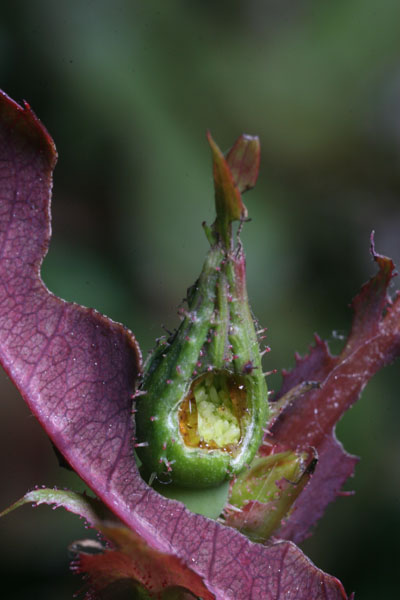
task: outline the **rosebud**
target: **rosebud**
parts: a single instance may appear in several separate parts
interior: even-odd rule
[[[309,481],[317,462],[317,456],[314,448],[309,451],[297,454],[291,451],[282,452],[266,456],[255,456],[249,468],[242,471],[230,486],[229,500],[224,509],[224,520],[225,524],[235,528],[254,541],[262,543],[266,543],[278,530],[290,513],[296,500]]]
[[[261,365],[261,354],[247,295],[245,277],[245,256],[238,236],[234,242],[232,234],[232,221],[244,221],[248,215],[239,193],[253,186],[257,177],[259,160],[259,143],[257,138],[242,135],[225,158],[210,136],[208,136],[213,155],[215,194],[217,218],[211,228],[204,227],[211,246],[199,278],[188,293],[186,310],[181,310],[182,322],[176,333],[167,340],[160,341],[145,367],[140,391],[145,393],[137,402],[136,419],[137,451],[145,476],[173,482],[177,485],[198,488],[215,486],[238,473],[251,461],[261,443],[264,426],[268,416],[267,388]]]

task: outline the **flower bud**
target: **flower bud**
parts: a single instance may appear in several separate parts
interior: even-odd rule
[[[211,228],[206,228],[206,233],[211,245],[199,278],[188,293],[186,310],[181,310],[182,324],[168,340],[161,340],[145,367],[140,391],[145,392],[136,403],[136,450],[147,478],[154,474],[161,481],[171,481],[179,486],[197,488],[215,486],[239,472],[252,460],[262,440],[263,430],[268,414],[267,389],[261,363],[261,354],[247,295],[245,277],[245,258],[240,240],[233,241],[232,220],[242,221],[248,216],[239,193],[254,184],[258,167],[259,146],[256,138],[241,136],[225,159],[209,135],[213,156],[217,219]]]
[[[317,463],[317,456],[314,448],[307,452],[296,453],[291,451],[282,452],[266,456],[256,456],[249,467],[242,471],[230,486],[229,500],[224,509],[224,523],[237,529],[255,542],[266,543],[279,529],[293,509],[294,503],[309,481]]]

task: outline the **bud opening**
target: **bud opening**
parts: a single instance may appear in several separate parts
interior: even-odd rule
[[[243,415],[246,410],[246,400],[247,396],[243,378],[225,371],[215,371],[206,373],[194,380],[187,395],[182,402],[179,409],[179,429],[185,445],[189,447],[202,449],[206,451],[218,449],[234,456],[237,452],[242,440]]]

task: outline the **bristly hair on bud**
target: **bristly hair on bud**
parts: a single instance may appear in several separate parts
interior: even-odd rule
[[[136,431],[139,444],[134,446],[142,464],[142,474],[147,479],[153,473],[162,478],[167,471],[174,485],[190,488],[214,487],[238,473],[251,461],[260,445],[268,415],[268,393],[261,363],[262,356],[247,296],[245,274],[245,257],[239,237],[232,234],[232,221],[242,222],[247,219],[247,211],[240,194],[254,186],[258,173],[260,151],[258,138],[242,135],[225,157],[208,132],[207,137],[212,152],[215,195],[216,219],[211,227],[204,226],[210,246],[201,274],[188,294],[187,309],[180,311],[181,324],[169,340],[169,346],[156,349],[145,366],[141,388],[147,395],[137,399]]]

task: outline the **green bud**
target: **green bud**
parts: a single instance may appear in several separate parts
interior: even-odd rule
[[[310,479],[317,462],[317,457],[313,452],[297,454],[291,451],[287,451],[267,456],[256,456],[249,467],[243,470],[231,485],[228,503],[225,507],[224,514],[225,524],[235,528],[254,541],[264,543],[276,532],[290,513],[296,500]]]
[[[213,158],[217,218],[212,227],[205,229],[211,245],[199,278],[188,293],[186,310],[181,309],[182,322],[176,333],[167,340],[161,340],[145,367],[140,391],[144,393],[136,404],[136,450],[146,477],[190,488],[214,487],[238,473],[251,461],[260,445],[268,413],[267,389],[261,363],[261,354],[247,296],[245,276],[245,257],[239,237],[234,244],[232,233],[232,221],[243,221],[248,213],[242,202],[240,192],[254,185],[258,170],[259,146],[257,138],[241,136],[225,159],[209,135]]]

